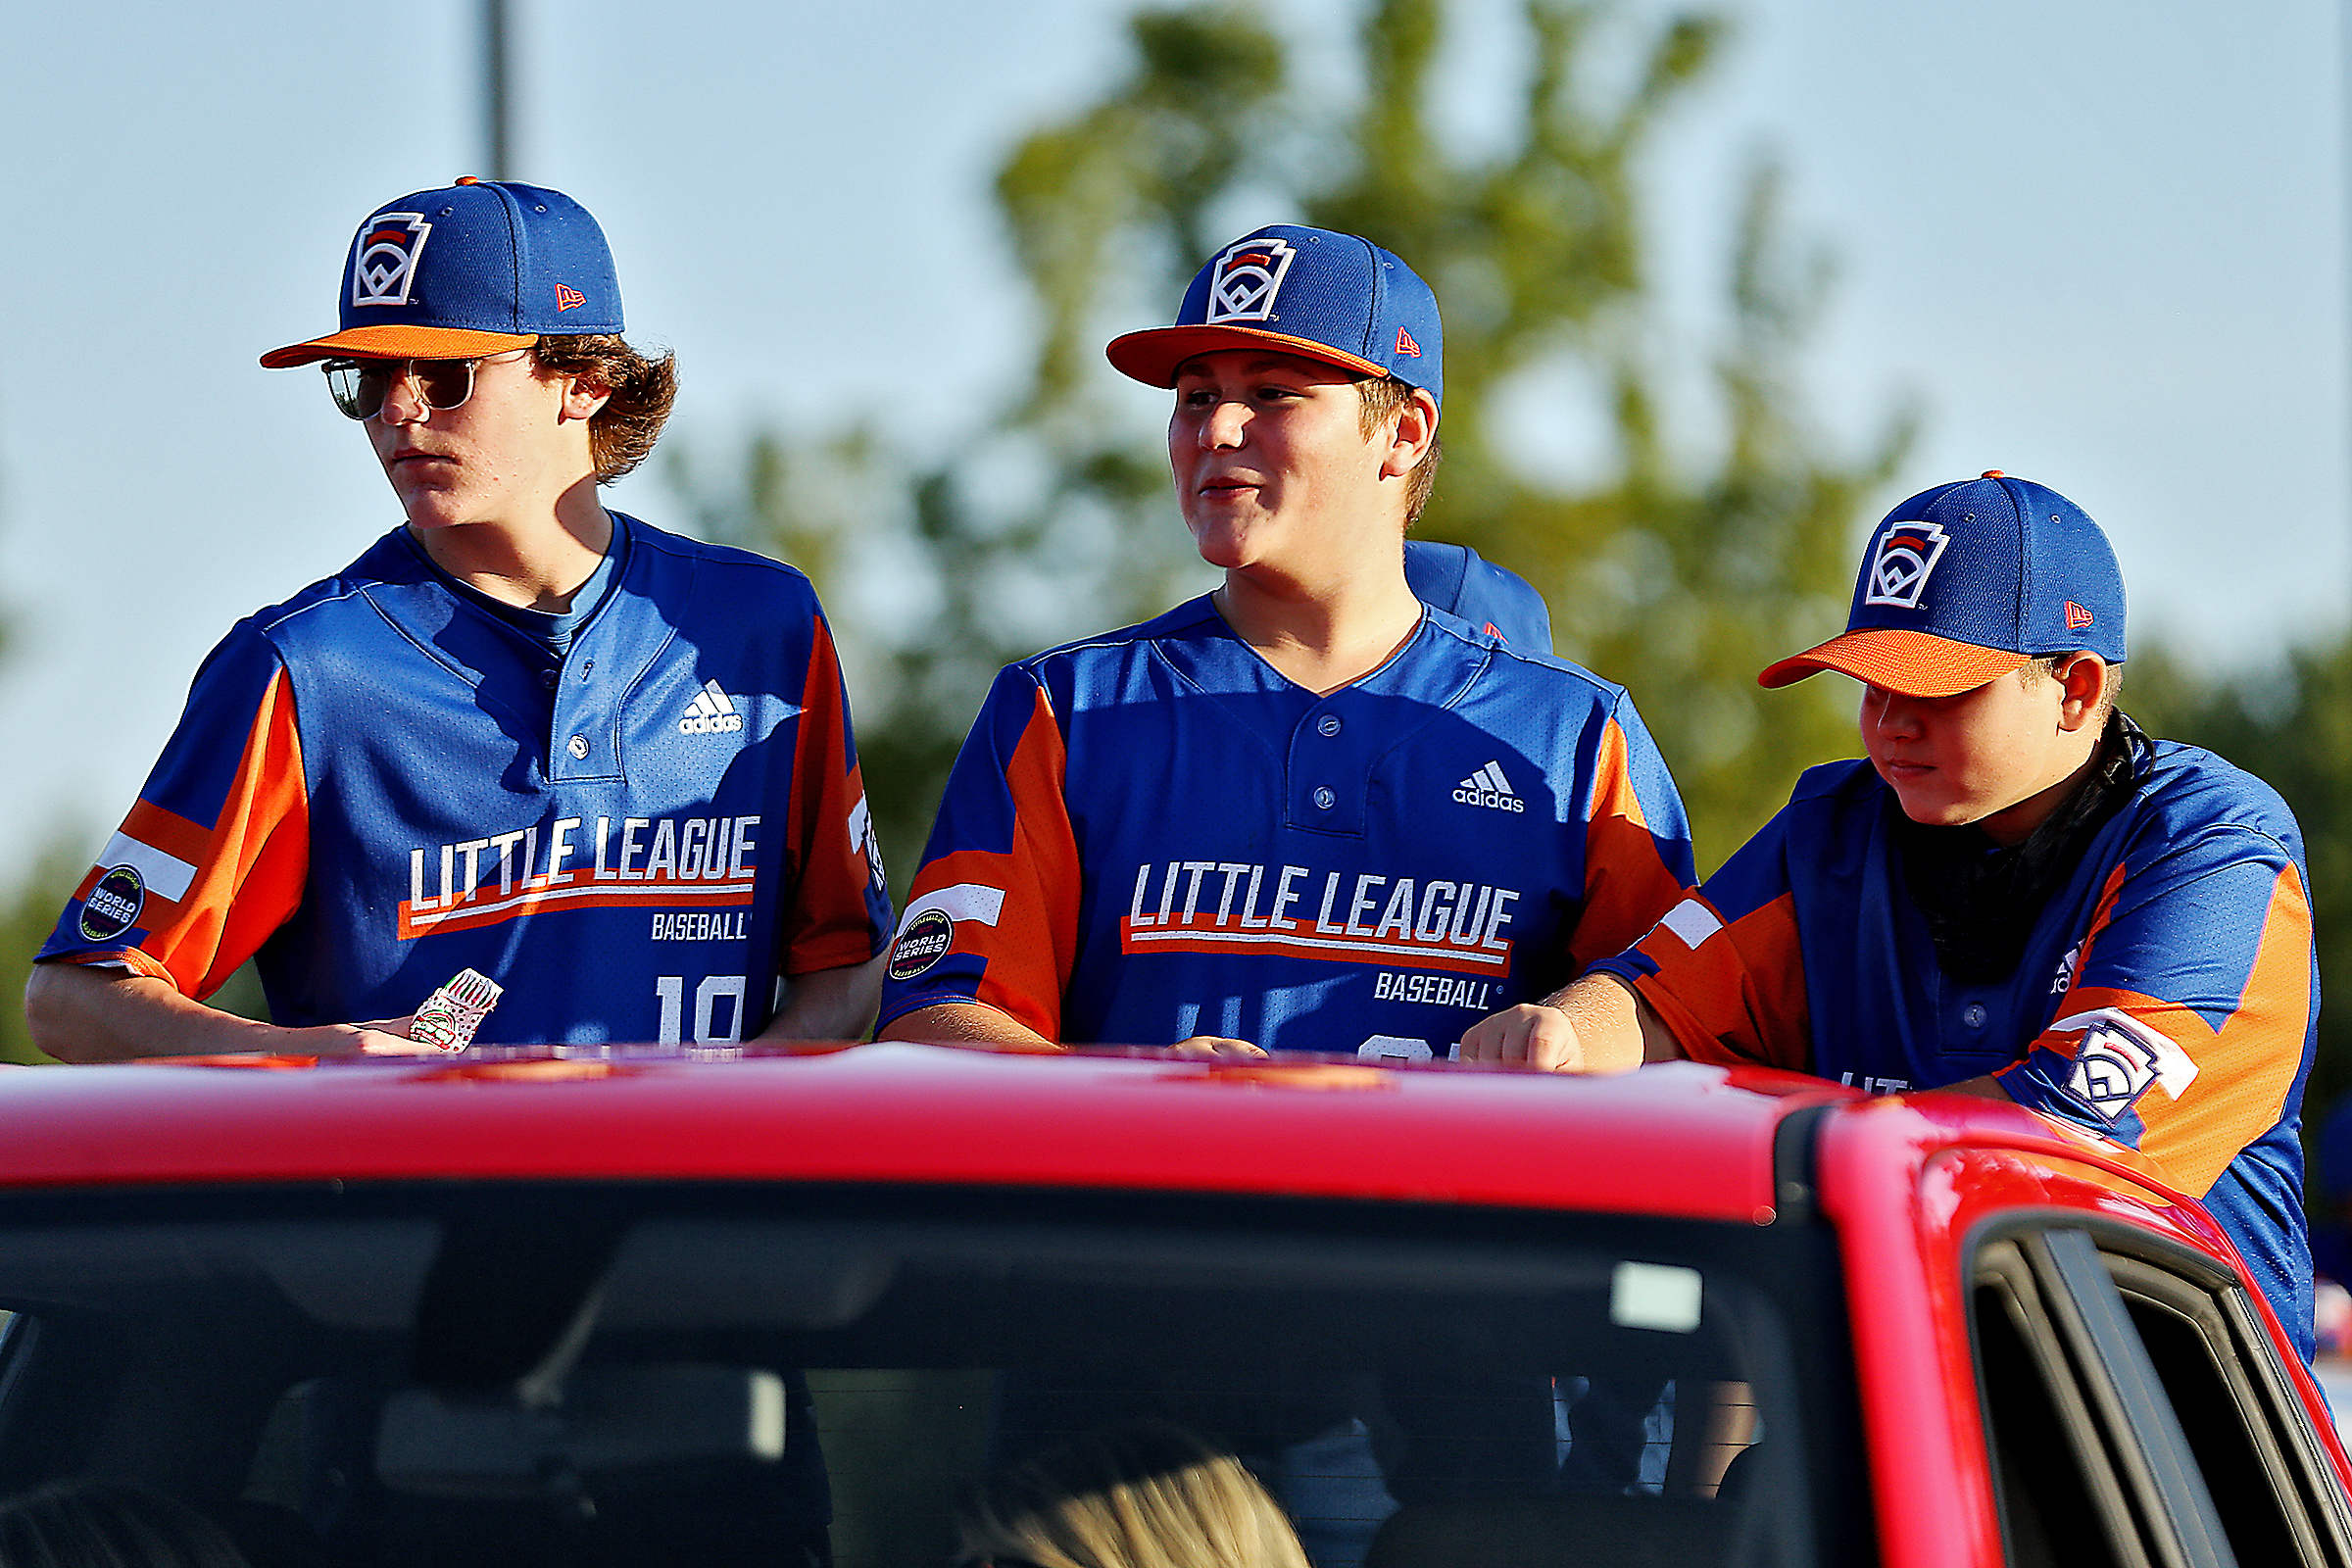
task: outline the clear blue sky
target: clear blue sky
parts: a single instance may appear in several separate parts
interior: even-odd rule
[[[1765,149],[1788,166],[1796,227],[1838,257],[1840,279],[1804,368],[1810,407],[1829,435],[1858,441],[1894,400],[1917,397],[1927,416],[1921,446],[1875,512],[1924,484],[1997,466],[2055,484],[2108,524],[2126,558],[2136,638],[2162,635],[2222,665],[2251,665],[2344,624],[2352,577],[2347,467],[2345,197],[2338,13],[2317,0],[2220,9],[2200,0],[1989,0],[1940,8],[1838,0],[1725,0],[1740,26],[1728,69],[1666,135],[1655,170],[1660,271],[1675,305],[1663,347],[1698,381],[1740,172]],[[342,564],[398,516],[361,434],[331,412],[315,372],[259,370],[257,353],[327,326],[350,227],[376,202],[478,166],[472,0],[363,9],[225,0],[212,6],[19,7],[0,65],[0,122],[15,152],[0,174],[0,587],[19,637],[0,674],[0,818],[11,824],[0,884],[49,827],[77,822],[94,846],[137,789],[204,652],[233,619]],[[1015,135],[1092,91],[1118,61],[1122,6],[1102,0],[772,7],[524,0],[519,173],[581,196],[614,239],[633,335],[678,349],[687,383],[671,437],[710,452],[760,417],[818,428],[870,411],[920,448],[970,426],[1020,367],[1027,310],[986,201],[987,174]],[[1506,0],[1463,0],[1451,113],[1473,130],[1514,59]],[[658,471],[623,482],[615,502],[659,521],[675,514]],[[1275,9],[1308,33],[1350,14],[1345,0]],[[1688,439],[1709,440],[1703,397],[1691,396]]]

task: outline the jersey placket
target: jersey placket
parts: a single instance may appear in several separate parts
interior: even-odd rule
[[[1364,833],[1370,770],[1378,739],[1370,709],[1373,701],[1349,686],[1314,702],[1292,728],[1285,763],[1285,825],[1290,828],[1358,837]]]

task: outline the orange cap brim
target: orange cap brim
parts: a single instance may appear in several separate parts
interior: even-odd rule
[[[1226,350],[1255,348],[1301,357],[1372,375],[1388,375],[1389,367],[1316,341],[1255,328],[1227,325],[1183,325],[1146,329],[1121,335],[1105,346],[1108,363],[1127,376],[1152,386],[1172,387],[1182,363],[1200,355]]]
[[[386,325],[356,328],[270,351],[259,358],[262,367],[271,368],[291,368],[332,358],[380,359],[457,359],[475,358],[537,344],[540,334],[522,334],[413,325]]]
[[[1920,698],[1943,698],[1974,690],[2032,662],[2030,656],[1942,638],[1912,630],[1882,628],[1850,630],[1814,648],[1768,665],[1756,678],[1760,687],[1783,687],[1826,669],[1842,673],[1884,690]]]

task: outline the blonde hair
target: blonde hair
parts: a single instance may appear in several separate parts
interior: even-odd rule
[[[968,1494],[958,1516],[960,1557],[966,1563],[1032,1564],[1037,1568],[1308,1568],[1306,1557],[1279,1505],[1234,1456],[1166,1422],[1133,1421],[1111,1426],[1001,1472]]]
[[[1359,394],[1359,432],[1368,440],[1395,419],[1411,401],[1416,388],[1394,374],[1383,377],[1363,377],[1354,383]],[[1406,525],[1408,529],[1418,520],[1434,490],[1437,471],[1443,457],[1443,439],[1433,434],[1429,450],[1410,474],[1406,495]]]

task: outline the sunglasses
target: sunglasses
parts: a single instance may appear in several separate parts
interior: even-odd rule
[[[322,366],[331,396],[340,413],[357,421],[377,416],[394,383],[404,377],[413,376],[417,395],[428,409],[445,412],[463,406],[474,391],[476,367],[484,363],[526,355],[529,349],[518,349],[471,359],[439,359],[327,360]]]

